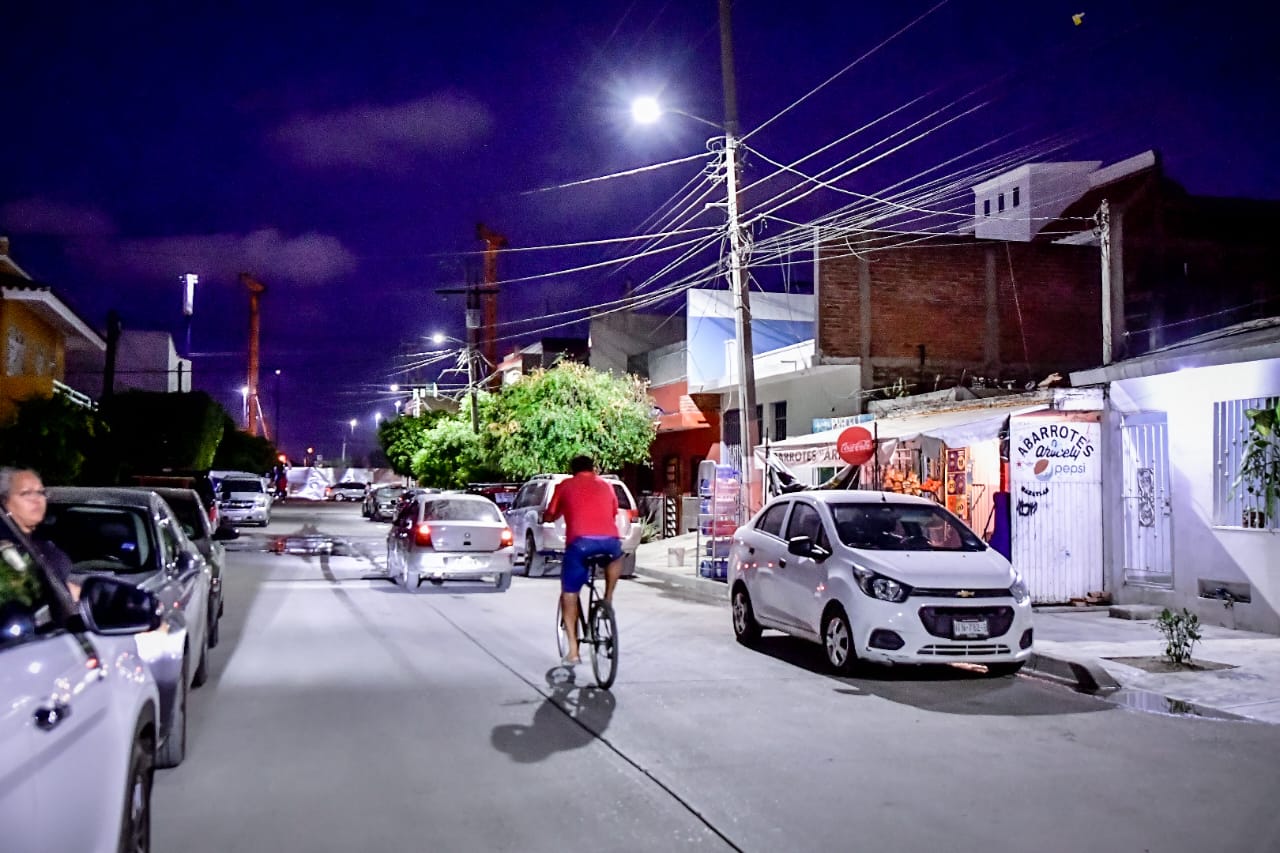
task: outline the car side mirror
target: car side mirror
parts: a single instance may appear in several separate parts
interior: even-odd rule
[[[226,541],[238,539],[240,535],[239,531],[233,526],[229,524],[221,524],[212,532],[211,538],[215,541]]]
[[[798,556],[810,558],[820,562],[831,555],[830,551],[814,543],[811,537],[805,536],[799,536],[788,539],[788,553]]]
[[[103,575],[91,575],[83,579],[79,600],[79,614],[86,628],[93,633],[108,635],[126,635],[155,630],[161,626],[162,618],[158,597],[153,593],[117,578]]]

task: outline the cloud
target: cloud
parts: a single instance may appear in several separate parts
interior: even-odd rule
[[[9,203],[0,208],[0,221],[7,230],[17,233],[49,235],[68,237],[103,237],[115,234],[116,226],[109,216],[97,208],[67,203],[36,197]]]
[[[441,93],[429,97],[393,106],[361,105],[328,114],[295,116],[275,131],[274,138],[300,163],[310,166],[353,166],[393,169],[401,168],[407,158],[422,154],[441,155],[464,149],[488,136],[494,122],[492,114],[485,105],[465,94]]]
[[[125,272],[144,276],[170,278],[186,271],[217,278],[232,278],[241,271],[248,271],[268,284],[273,280],[284,280],[306,284],[321,284],[351,273],[356,267],[356,259],[337,238],[312,232],[288,239],[273,227],[242,235],[232,234],[195,235],[161,238],[126,240],[105,249],[102,254],[109,258]]]

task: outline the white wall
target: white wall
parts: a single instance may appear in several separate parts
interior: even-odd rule
[[[1213,446],[1213,402],[1280,395],[1280,359],[1181,370],[1172,374],[1114,382],[1111,391],[1112,409],[1118,414],[1166,411],[1168,424],[1174,584],[1173,593],[1136,586],[1122,587],[1121,562],[1113,550],[1123,542],[1117,539],[1116,528],[1121,526],[1119,477],[1110,477],[1106,489],[1107,499],[1111,576],[1122,600],[1191,608],[1205,622],[1280,635],[1280,532],[1217,527],[1214,523],[1213,484],[1218,472]],[[1253,602],[1228,608],[1218,601],[1198,597],[1198,579],[1202,578],[1250,584]],[[1120,471],[1118,452],[1108,456],[1110,469]],[[1110,428],[1117,429],[1119,418],[1114,418]]]

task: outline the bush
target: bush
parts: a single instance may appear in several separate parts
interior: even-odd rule
[[[1179,614],[1165,608],[1158,619],[1157,626],[1166,640],[1165,656],[1173,665],[1181,665],[1191,662],[1193,645],[1201,639],[1198,616],[1184,608]]]

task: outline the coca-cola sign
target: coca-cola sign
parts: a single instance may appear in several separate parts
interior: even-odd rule
[[[837,451],[841,459],[850,464],[857,466],[865,463],[873,457],[875,450],[875,442],[871,432],[861,426],[852,426],[841,432],[837,440]]]

